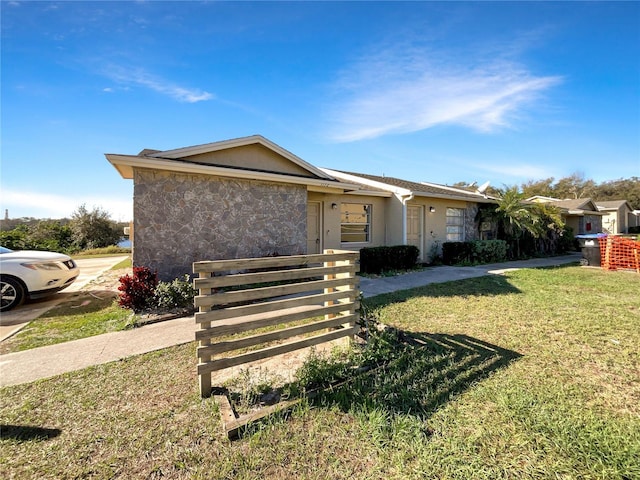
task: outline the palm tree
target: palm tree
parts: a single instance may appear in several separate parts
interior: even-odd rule
[[[526,202],[523,195],[515,185],[499,191],[498,201],[498,205],[495,211],[496,217],[507,240],[511,240],[515,243],[516,251],[516,257],[520,257],[520,240],[526,232],[536,239],[542,236],[546,233],[546,227],[543,212],[540,205]]]

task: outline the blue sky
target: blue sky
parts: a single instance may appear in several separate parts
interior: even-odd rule
[[[43,2],[2,0],[1,143],[1,208],[12,217],[62,218],[83,204],[108,210],[116,221],[131,219],[132,182],[121,178],[104,157],[104,153],[135,154],[145,148],[164,150],[257,134],[261,134],[316,166],[446,184],[469,180],[501,186],[550,177],[560,178],[578,172],[598,182],[640,175],[640,2],[495,3],[475,2]]]

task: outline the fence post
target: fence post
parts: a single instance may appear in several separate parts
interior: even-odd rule
[[[212,384],[211,377],[213,373],[209,372],[208,373],[199,375],[200,392],[202,399],[211,396]],[[200,354],[199,360],[200,364],[212,361],[212,355],[208,354]],[[199,345],[201,347],[211,345],[211,338],[207,336],[206,338],[200,340]],[[211,322],[200,322],[200,330],[205,330],[211,328]],[[215,275],[211,272],[199,272],[199,278],[209,278]],[[211,294],[213,289],[209,288],[199,290],[199,295],[206,295]],[[210,306],[205,307],[201,306],[199,308],[199,312],[206,312],[211,310]]]
[[[336,274],[324,274],[324,280],[332,280],[336,278]],[[323,262],[324,267],[332,267],[336,265],[336,261],[332,261],[328,262]],[[330,287],[323,290],[325,294],[331,293],[335,291],[335,287]],[[334,318],[337,314],[326,314],[324,319],[329,319]],[[323,305],[328,306],[332,305],[336,302],[332,301],[325,301]],[[328,249],[323,251],[324,254],[333,254],[335,251]]]

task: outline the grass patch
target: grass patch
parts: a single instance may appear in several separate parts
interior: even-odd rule
[[[127,329],[132,326],[135,319],[131,312],[118,306],[115,299],[116,295],[110,292],[102,291],[100,297],[88,294],[77,294],[72,300],[59,304],[30,323],[15,335],[0,343],[0,350],[2,354],[30,349]]]
[[[516,272],[425,287],[367,299],[368,312],[400,330],[413,342],[389,355],[390,361],[312,400],[305,401],[287,415],[276,416],[251,428],[251,434],[231,444],[223,435],[215,402],[199,398],[196,373],[195,343],[135,357],[28,384],[1,389],[0,477],[7,478],[160,478],[193,478],[420,479],[424,478],[481,479],[633,479],[640,478],[640,332],[640,275],[570,267]],[[303,374],[318,380],[341,374],[337,361],[314,361]],[[258,379],[253,391],[266,391],[269,382]]]
[[[132,267],[132,262],[131,257],[128,257],[112,267],[111,270],[117,270],[121,269],[130,268]]]
[[[90,258],[112,256],[117,256],[125,254],[131,254],[131,248],[119,247],[114,245],[114,246],[84,250],[74,254],[71,256],[75,259]]]

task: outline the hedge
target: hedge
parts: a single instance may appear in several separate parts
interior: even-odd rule
[[[410,245],[399,245],[395,246],[368,247],[360,249],[360,272],[365,273],[379,274],[384,271],[406,269],[411,269],[415,267],[419,256],[419,250],[416,246]]]
[[[507,260],[507,242],[503,240],[477,240],[479,241],[461,242],[447,242],[443,243],[443,263],[447,265],[464,264],[478,264],[499,262]]]

